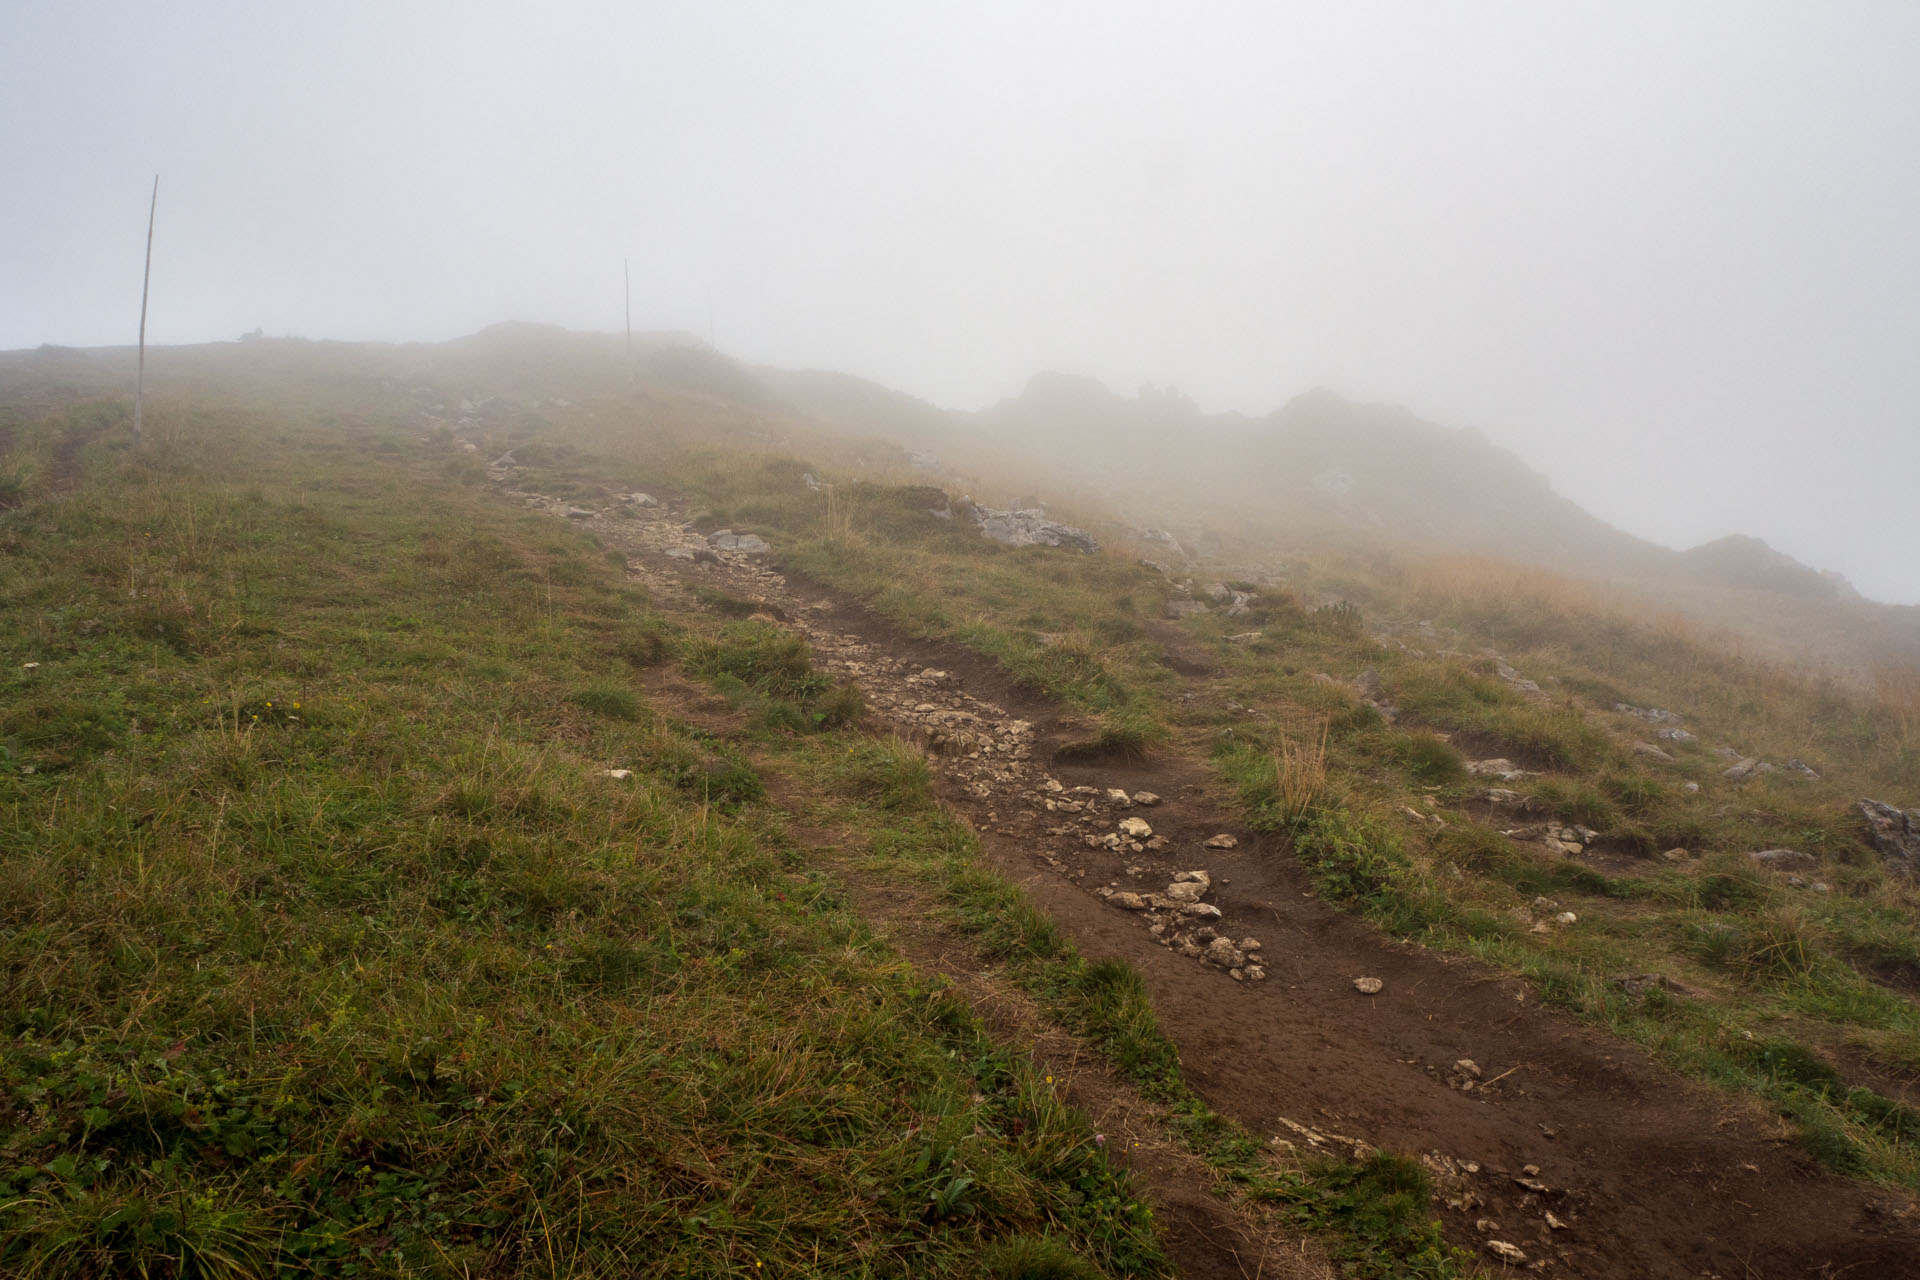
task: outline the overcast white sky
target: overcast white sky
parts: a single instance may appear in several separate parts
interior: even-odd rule
[[[852,371],[955,408],[982,407],[1044,367],[1095,375],[1122,389],[1173,382],[1208,407],[1264,412],[1314,384],[1486,431],[1598,515],[1672,546],[1748,531],[1889,601],[1920,601],[1920,3],[1905,2],[1234,4],[633,3],[10,3],[0,10],[0,348],[132,341],[149,181],[162,174],[150,341],[228,339],[247,329],[335,338],[442,339],[508,318],[617,330],[622,257],[633,260],[636,327],[691,329],[747,360]]]

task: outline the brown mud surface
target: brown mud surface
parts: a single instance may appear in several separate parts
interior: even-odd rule
[[[1540,1005],[1524,985],[1475,964],[1395,942],[1317,899],[1285,844],[1252,835],[1233,821],[1234,806],[1203,761],[1172,751],[1141,762],[1054,760],[1085,726],[1011,683],[997,667],[955,646],[913,638],[858,604],[766,568],[767,557],[712,551],[666,507],[583,520],[664,600],[696,609],[695,586],[768,605],[811,642],[820,668],[857,681],[868,696],[871,720],[928,746],[944,798],[977,829],[986,854],[1058,922],[1086,956],[1123,958],[1141,970],[1192,1088],[1255,1133],[1346,1155],[1370,1145],[1419,1155],[1433,1171],[1447,1237],[1499,1274],[1536,1273],[1625,1280],[1920,1276],[1920,1211],[1907,1193],[1852,1181],[1821,1168],[1761,1104],[1682,1079],[1633,1046]],[[1160,895],[1179,871],[1205,870],[1206,898],[1222,915],[1205,927],[1232,941],[1259,940],[1233,972],[1194,955],[1195,921]],[[1198,1238],[1213,1229],[1190,1193],[1180,1202],[1150,1180],[1181,1263],[1197,1275],[1226,1274]],[[1128,911],[1099,896],[1103,888],[1153,896],[1160,910]],[[1485,1246],[1496,1239],[1524,1250],[1528,1263],[1508,1269]],[[1114,836],[1126,817],[1149,822],[1152,843]],[[1108,789],[1158,794],[1150,808],[1107,798]],[[1204,847],[1221,833],[1238,838],[1233,849]],[[1361,976],[1382,981],[1378,995],[1355,989]],[[558,505],[509,489],[530,507]]]

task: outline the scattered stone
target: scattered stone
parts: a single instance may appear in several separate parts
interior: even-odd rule
[[[1697,782],[1689,781],[1683,784],[1682,789],[1686,794],[1696,794],[1700,791],[1700,787]]]
[[[1613,706],[1615,711],[1631,715],[1654,724],[1677,722],[1680,718],[1676,713],[1658,708],[1642,708],[1624,703],[1617,703]]]
[[[1544,1220],[1552,1230],[1569,1230],[1567,1223],[1550,1211],[1544,1213]]]
[[[1161,798],[1156,794],[1149,791],[1139,791],[1134,793],[1131,798],[1133,803],[1142,807],[1153,807],[1161,804]]]
[[[1545,831],[1544,842],[1549,852],[1563,854],[1567,856],[1576,856],[1585,852],[1586,839],[1582,838],[1581,832],[1589,829],[1569,827],[1558,824],[1548,824]]]
[[[1196,902],[1185,905],[1181,909],[1184,914],[1190,917],[1202,919],[1217,920],[1222,917],[1222,912],[1217,906],[1203,902]]]
[[[1367,1159],[1376,1150],[1369,1144],[1360,1139],[1331,1132],[1317,1130],[1285,1117],[1276,1117],[1279,1124],[1312,1147],[1322,1149],[1333,1148],[1357,1160]],[[1276,1138],[1271,1144],[1285,1148],[1294,1146],[1284,1139]]]
[[[1249,964],[1243,969],[1247,980],[1256,982],[1266,980],[1267,972],[1263,966],[1256,964]]]
[[[1683,728],[1675,726],[1670,726],[1656,730],[1656,737],[1679,744],[1691,743],[1696,740],[1695,735]]]
[[[1494,758],[1469,763],[1467,767],[1469,774],[1478,777],[1492,777],[1504,781],[1514,781],[1533,776],[1529,772],[1520,768],[1507,758]]]
[[[1569,911],[1564,911],[1555,916],[1555,923],[1562,927],[1570,927],[1577,923],[1577,915]]]
[[[1495,1239],[1486,1242],[1486,1249],[1504,1261],[1513,1264],[1525,1264],[1528,1257],[1523,1250],[1508,1242]]]
[[[1800,851],[1784,848],[1776,848],[1751,852],[1747,855],[1753,861],[1771,866],[1811,864],[1815,861],[1813,856]]]
[[[1208,962],[1225,969],[1239,969],[1245,962],[1245,956],[1228,938],[1216,937],[1207,946],[1205,958]]]
[[[1477,793],[1477,798],[1492,804],[1503,805],[1516,805],[1522,803],[1524,798],[1520,793],[1507,788],[1499,788],[1487,788]]]
[[[1436,815],[1425,813],[1403,804],[1400,808],[1403,815],[1424,826],[1443,827],[1445,822]]]
[[[1911,877],[1920,877],[1920,811],[1903,811],[1885,803],[1864,798],[1857,806],[1866,823],[1869,839],[1882,857]]]
[[[1138,840],[1144,840],[1151,837],[1153,833],[1151,826],[1145,820],[1135,817],[1121,819],[1117,826],[1121,833],[1131,839]]]
[[[634,492],[622,495],[622,501],[630,505],[640,507],[653,507],[658,505],[657,500],[650,495],[643,492]]]
[[[593,518],[597,513],[590,509],[577,506],[568,506],[564,512],[565,519],[582,520]]]
[[[709,546],[718,551],[730,551],[746,554],[763,554],[771,551],[771,545],[755,534],[736,534],[728,529],[718,531],[708,537]]]
[[[1736,783],[1746,781],[1761,771],[1762,762],[1753,757],[1743,757],[1730,767],[1723,771],[1722,776],[1728,780]]]
[[[1108,802],[1123,808],[1131,806],[1132,802],[1131,796],[1125,790],[1117,788],[1108,788],[1105,792],[1105,797]]]
[[[1672,863],[1683,863],[1690,860],[1692,855],[1688,849],[1676,847],[1665,851],[1660,855],[1663,860]]]
[[[1631,997],[1640,998],[1654,990],[1660,990],[1674,994],[1689,994],[1685,988],[1662,974],[1654,973],[1642,973],[1613,979],[1613,983]]]
[[[1128,891],[1120,891],[1113,894],[1106,900],[1111,904],[1124,910],[1138,912],[1147,910],[1149,904],[1141,895]]]
[[[1632,746],[1632,753],[1648,758],[1667,763],[1673,763],[1675,759],[1671,754],[1655,744],[1644,742],[1635,742]]]
[[[1085,531],[1047,519],[1041,510],[1032,507],[1013,510],[999,511],[976,505],[971,509],[983,536],[1009,546],[1024,547],[1040,545],[1069,548],[1087,554],[1098,552],[1098,542]]]
[[[1790,758],[1784,766],[1787,771],[1792,772],[1810,781],[1819,781],[1822,777],[1816,770],[1797,758]]]
[[[1501,680],[1521,691],[1538,696],[1542,692],[1537,682],[1525,678],[1514,668],[1503,661],[1496,661],[1496,673]]]
[[[602,775],[617,780],[623,780],[633,776],[631,770],[623,768],[614,768],[601,771]]]
[[[489,467],[502,469],[515,467],[519,465],[516,460],[513,451],[509,450],[491,462]]]
[[[1475,1061],[1469,1058],[1457,1059],[1453,1065],[1454,1069],[1457,1073],[1467,1075],[1476,1080],[1482,1077],[1482,1070]]]
[[[1150,528],[1143,531],[1142,536],[1143,540],[1160,546],[1178,556],[1185,558],[1187,553],[1173,534],[1167,531],[1155,528]]]
[[[1176,882],[1168,886],[1164,895],[1169,901],[1179,904],[1198,903],[1207,891],[1208,886],[1198,882]]]
[[[1203,844],[1204,848],[1219,850],[1230,850],[1236,848],[1238,842],[1236,837],[1227,833],[1221,833],[1207,839]]]
[[[1383,981],[1376,977],[1364,976],[1355,979],[1353,984],[1356,990],[1364,994],[1370,995],[1377,994],[1383,989],[1384,985]]]

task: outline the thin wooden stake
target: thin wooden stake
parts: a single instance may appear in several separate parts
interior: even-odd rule
[[[133,420],[132,437],[133,446],[137,449],[141,442],[144,392],[144,346],[147,315],[155,212],[157,208],[158,175],[156,173],[150,204],[149,228],[146,251],[138,345],[138,362],[135,411]]]

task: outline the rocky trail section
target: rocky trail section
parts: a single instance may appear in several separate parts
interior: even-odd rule
[[[1070,736],[1058,710],[1013,687],[994,667],[958,647],[912,638],[863,608],[771,568],[772,548],[693,531],[669,502],[626,502],[602,512],[511,489],[512,469],[495,468],[506,497],[591,527],[662,600],[697,609],[702,586],[753,603],[809,640],[821,669],[861,684],[875,719],[928,747],[948,800],[974,825],[989,856],[1063,926],[1086,955],[1123,957],[1142,971],[1190,1083],[1216,1107],[1285,1148],[1350,1155],[1376,1146],[1417,1153],[1433,1173],[1450,1238],[1499,1272],[1633,1279],[1920,1275],[1920,1216],[1910,1196],[1837,1178],[1820,1168],[1761,1106],[1680,1080],[1637,1049],[1542,1007],[1524,986],[1466,962],[1394,943],[1315,898],[1283,845],[1241,830],[1205,766],[1173,755],[1144,762],[1063,761],[1051,753]]]

